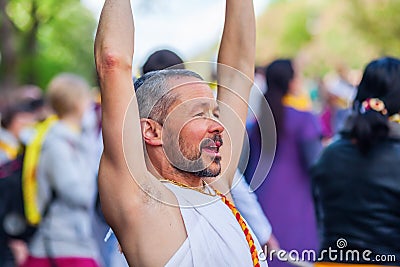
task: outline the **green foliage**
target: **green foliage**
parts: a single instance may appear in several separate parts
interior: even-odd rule
[[[33,83],[45,88],[52,77],[60,72],[73,72],[82,75],[93,83],[94,71],[93,46],[94,31],[96,26],[95,20],[92,14],[86,9],[82,5],[79,0],[9,0],[7,7],[7,14],[14,24],[18,59],[17,75],[19,84]]]
[[[315,4],[311,1],[301,0],[291,1],[293,0],[277,0],[271,2],[265,14],[258,20],[257,31],[257,55],[258,63],[268,61],[274,58],[281,57],[294,57],[313,40],[315,32],[315,25],[318,20],[320,8],[321,4]]]
[[[300,57],[300,63],[306,75],[315,77],[323,75],[339,66],[345,66],[356,69],[362,69],[371,60],[377,57],[387,55],[400,57],[400,5],[400,1],[396,0],[274,0],[268,7],[265,13],[258,19],[257,32],[257,65],[266,64],[278,57]]]
[[[283,33],[281,37],[282,46],[281,48],[283,52],[289,55],[293,55],[297,53],[298,50],[302,48],[303,45],[310,41],[312,37],[308,28],[307,27],[309,16],[307,12],[297,12],[287,18],[285,25],[286,30]]]
[[[359,34],[361,38],[364,38],[379,49],[380,54],[399,56],[400,54],[400,1],[392,0],[377,0],[373,1],[357,0],[348,0],[349,10],[357,10],[357,12],[347,12],[347,16],[355,31]]]

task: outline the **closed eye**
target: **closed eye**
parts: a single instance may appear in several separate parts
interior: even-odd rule
[[[199,113],[198,113],[193,116],[195,117],[201,117],[205,115],[205,113],[203,112]]]

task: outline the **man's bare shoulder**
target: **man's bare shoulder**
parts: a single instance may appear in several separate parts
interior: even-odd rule
[[[139,209],[143,208],[143,205],[150,205],[150,208],[157,208],[167,206],[177,206],[177,200],[173,193],[160,182],[149,171],[141,172],[142,177],[139,180],[134,177],[133,173],[125,163],[121,164],[115,164],[115,161],[109,159],[108,157],[103,155],[100,163],[99,174],[99,185],[100,193],[105,195],[104,200],[114,202],[113,205],[119,206],[128,205],[135,209]]]
[[[177,200],[173,193],[154,177],[150,177],[152,174],[148,173],[149,177],[139,185],[132,176],[129,171],[122,169],[113,169],[108,166],[107,160],[102,160],[99,176],[99,186],[101,193],[101,200],[106,219],[117,235],[127,261],[133,266],[164,266],[167,261],[173,256],[186,239],[186,231]],[[129,175],[130,179],[119,179],[119,181],[130,181],[113,191],[113,186],[110,181],[115,181],[115,179],[110,179],[109,175]],[[132,191],[132,187],[138,187],[141,189]],[[154,255],[154,251],[157,251],[157,259]]]

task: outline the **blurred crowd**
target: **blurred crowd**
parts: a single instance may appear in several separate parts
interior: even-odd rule
[[[242,181],[252,184],[252,180],[264,180],[252,196],[258,203],[250,206],[256,214],[245,216],[253,211],[234,197],[238,207],[263,244],[269,249],[301,252],[305,250],[321,251],[330,247],[337,249],[336,241],[343,237],[348,243],[347,248],[360,251],[368,249],[375,254],[396,255],[397,261],[380,263],[387,265],[400,265],[400,148],[399,144],[400,78],[400,61],[392,58],[384,58],[370,62],[364,73],[337,66],[325,77],[313,80],[302,76],[302,63],[293,59],[278,59],[255,69],[255,84],[251,97],[247,126],[248,141],[237,176],[246,178]],[[118,250],[118,242],[113,235],[104,242],[109,229],[102,216],[96,181],[102,149],[101,124],[101,101],[97,90],[77,74],[61,73],[53,78],[45,89],[29,84],[1,92],[0,103],[1,120],[0,141],[0,165],[5,165],[23,154],[37,136],[40,125],[52,120],[40,143],[38,156],[33,176],[36,180],[33,201],[38,213],[37,229],[31,239],[23,241],[9,236],[3,229],[0,233],[0,267],[25,266],[127,266],[126,262]],[[152,54],[142,68],[143,73],[184,63],[177,55],[166,49]],[[271,135],[270,120],[274,118],[276,145],[272,148],[266,144],[265,135]],[[286,262],[270,259],[269,266],[285,266]],[[269,173],[257,169],[270,161]],[[266,217],[265,221],[257,221],[251,217]],[[268,102],[269,109],[261,108]],[[323,261],[334,261],[325,257]]]

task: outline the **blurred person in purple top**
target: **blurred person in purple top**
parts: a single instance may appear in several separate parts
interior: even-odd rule
[[[282,102],[283,97],[289,94],[295,94],[301,85],[301,80],[294,68],[291,60],[280,59],[271,63],[266,69],[266,76],[267,90],[265,96],[271,108],[276,125],[277,137],[276,153],[270,171],[262,184],[256,191],[260,203],[271,224],[281,248],[288,251],[297,250],[300,254],[304,250],[317,249],[317,229],[308,170],[321,151],[320,131],[316,119],[312,113],[297,110],[292,107],[285,106]],[[272,159],[260,158],[262,140],[259,126],[256,124],[249,129],[250,147],[250,154],[249,163],[245,174],[248,179],[260,179],[253,176],[258,165]],[[287,263],[280,262],[277,258],[270,262],[270,266],[283,266]],[[266,115],[261,114],[260,120],[266,119]],[[268,152],[266,157],[272,157]]]

